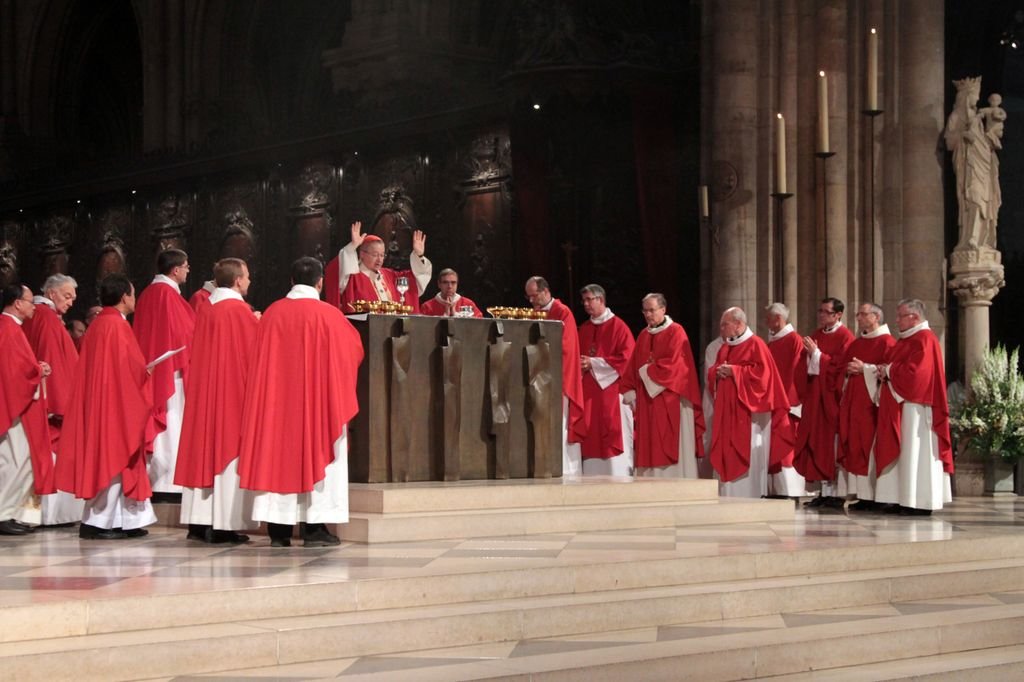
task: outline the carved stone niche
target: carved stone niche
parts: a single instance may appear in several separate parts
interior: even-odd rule
[[[507,133],[498,133],[478,136],[472,142],[468,151],[460,159],[463,178],[456,189],[462,202],[468,194],[497,191],[507,192],[508,182],[511,178],[511,159],[510,142]]]
[[[99,217],[96,223],[98,231],[101,235],[99,251],[96,266],[96,282],[100,281],[105,277],[111,274],[127,274],[127,263],[124,236],[129,231],[131,224],[131,217],[130,208],[123,206],[107,208]]]
[[[18,244],[23,230],[21,225],[13,221],[6,221],[0,224],[0,286],[6,286],[20,280],[18,264]]]
[[[220,250],[221,259],[228,257],[241,259],[248,263],[251,271],[255,249],[255,231],[253,222],[249,217],[245,209],[240,206],[236,206],[225,213],[223,217],[224,226]]]
[[[370,232],[382,238],[386,247],[384,267],[400,270],[407,270],[409,266],[409,257],[412,247],[412,232],[418,229],[412,199],[402,184],[394,183],[384,187],[379,191],[374,220]]]
[[[62,214],[48,217],[40,224],[42,240],[41,252],[44,278],[54,274],[63,274],[68,272],[69,259],[68,251],[74,231],[74,220],[71,216]]]
[[[294,221],[295,229],[296,257],[313,256],[325,263],[331,256],[331,237],[330,194],[335,176],[334,168],[327,164],[320,163],[305,166],[295,180],[290,194],[292,198],[287,212]]]
[[[185,250],[185,236],[192,223],[192,201],[189,196],[177,193],[171,193],[164,196],[152,210],[150,215],[151,235],[157,243],[157,253],[170,248],[175,248]]]

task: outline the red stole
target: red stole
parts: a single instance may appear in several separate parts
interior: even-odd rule
[[[562,362],[563,394],[569,401],[567,420],[568,443],[581,443],[587,434],[587,424],[585,417],[578,333],[574,317],[570,309],[557,299],[553,299],[546,319],[562,321],[563,325],[562,348]]]
[[[323,480],[325,468],[334,460],[334,444],[358,409],[356,394],[357,369],[363,358],[363,350],[358,333],[338,309],[318,300],[285,298],[270,305],[261,319],[246,390],[242,419],[242,439],[239,458],[239,470],[242,488],[286,494],[310,492],[317,482]]]
[[[753,413],[771,413],[771,437],[768,467],[769,473],[776,473],[781,469],[783,461],[792,450],[793,435],[788,415],[789,404],[777,369],[765,342],[755,335],[736,345],[722,344],[715,363],[708,371],[707,380],[714,392],[714,411],[710,461],[723,483],[735,480],[746,474],[750,466],[751,426]],[[716,376],[717,368],[725,363],[732,367],[733,376],[720,379]]]
[[[192,359],[174,481],[178,485],[196,488],[209,488],[213,486],[214,476],[220,474],[231,461],[238,457],[241,439],[242,412],[240,402],[246,394],[246,383],[257,336],[259,322],[245,302],[237,299],[227,299],[200,309],[192,349]]]
[[[150,419],[152,394],[144,359],[130,327],[116,308],[106,306],[89,327],[83,340],[81,357],[74,375],[70,405],[65,416],[56,464],[57,488],[75,494],[77,498],[91,499],[108,486],[119,473],[122,477],[123,495],[140,502],[151,497],[152,491],[146,469],[144,451],[146,425]]]
[[[154,282],[143,290],[138,299],[134,317],[134,332],[146,363],[152,361],[167,351],[185,346],[185,350],[156,366],[153,371],[151,380],[153,421],[147,427],[147,451],[152,453],[152,443],[158,434],[166,430],[167,402],[175,392],[174,373],[181,370],[183,382],[187,383],[187,371],[195,322],[195,313],[183,296],[165,283]]]
[[[889,364],[888,379],[893,389],[907,402],[930,406],[932,410],[932,429],[938,440],[940,458],[946,473],[953,473],[954,467],[949,425],[949,416],[943,358],[937,338],[930,329],[921,329],[915,333],[898,340],[891,350],[887,360]],[[890,390],[883,388],[878,417],[878,428],[875,448],[877,469],[880,473],[900,456],[902,404],[897,403]]]
[[[686,331],[677,323],[673,322],[660,332],[653,334],[645,328],[639,334],[620,388],[623,392],[631,390],[636,391],[635,438],[635,464],[640,467],[656,467],[678,463],[680,432],[680,399],[687,399],[693,407],[695,434],[695,452],[699,457],[704,457],[703,436],[705,428],[698,375]],[[648,364],[647,372],[650,379],[666,389],[651,399],[640,375],[640,369]]]
[[[25,321],[23,328],[34,353],[38,360],[49,364],[52,370],[45,383],[47,411],[58,418],[62,418],[69,404],[72,379],[77,365],[79,354],[69,333],[63,325],[59,316],[47,304],[38,304],[36,308],[34,317]],[[49,431],[52,451],[56,451],[60,435],[60,419],[49,421]]]
[[[43,380],[41,368],[21,327],[10,316],[0,314],[0,348],[4,348],[0,360],[0,438],[5,437],[15,421],[20,419],[28,441],[33,474],[33,491],[40,495],[55,492],[53,476],[53,459],[47,427],[47,405],[44,397],[35,398],[36,392]]]
[[[582,458],[608,459],[623,453],[622,423],[618,385],[614,383],[603,389],[590,371],[582,373],[582,386],[584,402],[584,418],[589,427],[581,445]],[[602,358],[622,377],[625,371],[634,347],[634,340],[628,327],[619,317],[613,316],[599,325],[588,319],[578,329],[581,355]]]
[[[862,375],[849,375],[840,404],[838,431],[839,441],[837,460],[845,470],[859,476],[868,476],[870,455],[876,431],[878,410],[869,393]],[[871,338],[859,337],[847,348],[846,363],[856,358],[868,364],[881,364],[897,341],[889,334],[882,334]]]
[[[795,453],[794,466],[807,481],[831,481],[836,479],[836,437],[838,433],[839,404],[845,372],[846,349],[854,339],[852,332],[840,324],[834,332],[826,333],[819,328],[812,336],[821,352],[818,375],[807,375],[807,389],[803,400]]]

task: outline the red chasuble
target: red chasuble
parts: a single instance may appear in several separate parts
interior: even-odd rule
[[[878,409],[869,394],[863,376],[850,374],[840,403],[839,426],[839,444],[837,460],[845,470],[859,476],[867,476],[869,471],[869,458],[876,431]],[[847,348],[846,364],[856,358],[868,364],[882,364],[896,341],[889,333],[871,337],[859,337]]]
[[[344,291],[339,293],[340,279],[340,259],[336,257],[327,264],[324,273],[324,297],[327,302],[339,308],[346,314],[352,314],[353,310],[347,304],[357,300],[376,301],[379,297],[373,283],[368,276],[359,271],[350,275]],[[398,271],[387,268],[381,268],[380,272],[393,301],[397,301],[413,307],[412,314],[420,314],[418,287],[415,277],[411,270]],[[402,276],[407,278],[410,287],[402,298],[397,289],[396,280]]]
[[[582,458],[607,459],[620,455],[624,450],[623,444],[620,393],[618,380],[603,390],[591,371],[582,372],[582,386],[585,410],[585,421],[588,426],[587,433],[581,444]],[[599,324],[587,319],[578,329],[581,355],[602,358],[622,377],[626,370],[635,344],[628,326],[616,315]]]
[[[911,335],[899,339],[892,349],[887,359],[889,366],[889,381],[893,389],[907,402],[930,406],[932,410],[932,429],[938,440],[939,454],[945,472],[952,474],[954,467],[949,425],[949,415],[942,352],[935,334],[929,329],[922,329]],[[881,472],[899,457],[901,450],[901,428],[902,404],[897,402],[888,388],[883,388],[879,407],[877,436],[875,448],[877,471]]]
[[[155,282],[146,287],[138,298],[134,316],[134,331],[146,363],[152,361],[167,351],[185,346],[185,350],[156,366],[153,371],[151,384],[153,421],[147,428],[147,451],[152,453],[152,442],[158,434],[166,430],[167,402],[174,393],[174,373],[181,370],[183,381],[187,382],[187,370],[190,358],[190,347],[194,333],[195,313],[183,296],[167,284]]]
[[[231,461],[238,457],[241,439],[241,399],[247,394],[246,383],[256,340],[259,322],[245,302],[235,299],[227,299],[201,309],[197,317],[196,330],[192,346],[192,356],[174,484],[196,488],[213,488],[214,476],[220,474]]]
[[[144,456],[145,432],[151,413],[151,390],[144,359],[130,326],[115,307],[105,307],[88,329],[83,341],[81,356],[73,379],[70,405],[65,415],[56,466],[57,488],[72,493],[78,498],[91,499],[107,487],[118,474],[122,475],[123,494],[128,498],[140,501],[148,499],[152,493]]]
[[[197,316],[202,308],[209,307],[210,299],[212,292],[204,286],[195,292],[193,294],[188,301]]]
[[[0,348],[4,349],[0,357],[0,438],[6,435],[16,420],[20,419],[28,441],[34,480],[33,487],[35,493],[41,495],[55,492],[53,473],[53,460],[47,426],[47,404],[43,397],[36,398],[36,392],[43,380],[41,368],[21,328],[11,316],[0,314]],[[40,312],[41,305],[36,309],[36,315]]]
[[[557,299],[553,299],[546,319],[562,321],[563,325],[562,352],[563,395],[569,400],[567,420],[568,443],[581,443],[587,434],[587,423],[585,417],[580,358],[580,349],[576,322],[571,310]]]
[[[723,344],[713,366],[709,368],[707,377],[708,385],[714,387],[714,411],[710,461],[722,481],[727,482],[740,478],[749,471],[750,459],[752,413],[771,413],[770,446],[768,467],[769,473],[777,473],[788,454],[792,451],[793,435],[788,415],[789,405],[780,376],[765,342],[755,335],[736,345]],[[733,376],[720,379],[716,377],[717,368],[724,363],[732,366]]]
[[[836,479],[836,437],[838,433],[839,404],[845,372],[846,349],[854,339],[852,332],[840,324],[833,333],[827,334],[819,328],[812,336],[821,351],[819,376],[807,375],[807,387],[802,406],[793,467],[808,481],[831,481]]]
[[[258,337],[247,384],[242,423],[242,441],[239,464],[242,488],[286,494],[309,492],[324,476],[324,470],[334,459],[333,445],[358,410],[356,391],[357,369],[363,358],[363,350],[358,333],[338,309],[318,300],[285,298],[276,302],[267,309],[260,322]]]
[[[62,419],[69,405],[72,379],[77,365],[79,354],[69,333],[54,310],[44,303],[37,305],[33,318],[25,321],[23,328],[37,360],[50,364],[51,372],[45,383],[47,412],[58,418],[49,420],[49,433],[51,441],[51,448],[55,453],[59,441]]]
[[[646,328],[639,333],[632,355],[620,382],[620,392],[632,390],[636,393],[636,412],[634,416],[635,444],[634,460],[637,467],[659,467],[675,464],[679,457],[680,421],[680,399],[689,400],[693,408],[695,433],[695,452],[699,457],[704,457],[703,436],[705,429],[699,380],[688,338],[682,326],[672,321],[667,328],[654,335]],[[651,399],[638,371],[648,363],[648,378],[667,389]]]
[[[421,304],[420,309],[421,314],[431,316],[446,316],[447,312],[447,306],[435,296],[427,301]],[[454,313],[458,313],[461,306],[469,306],[473,308],[473,317],[482,318],[483,314],[477,305],[470,299],[464,296],[461,296],[454,305]]]
[[[805,389],[806,379],[806,360],[801,337],[797,332],[793,331],[784,336],[768,342],[768,349],[775,362],[789,402],[791,407],[802,404],[802,394]]]

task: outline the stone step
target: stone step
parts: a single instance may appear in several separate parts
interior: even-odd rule
[[[394,513],[352,512],[349,523],[337,527],[337,534],[344,540],[363,543],[398,542],[479,537],[502,537],[533,534],[742,523],[791,520],[794,514],[794,503],[789,500],[755,500],[722,498],[709,501],[647,502],[630,504],[508,508],[498,509],[468,509],[459,511]]]
[[[945,614],[925,614],[719,635],[601,647],[580,647],[584,650],[510,658],[481,659],[469,662],[363,674],[345,672],[344,679],[353,682],[420,682],[470,680],[561,682],[641,679],[647,682],[690,680],[719,682],[760,678],[790,682],[909,679],[952,680],[1018,679],[1024,652],[1024,605],[963,610]],[[263,671],[248,669],[245,674],[269,673],[271,667]],[[458,650],[448,650],[448,657],[458,659]]]
[[[614,594],[618,591],[681,587],[695,592],[703,587],[733,583],[741,585],[789,578],[811,589],[856,577],[874,582],[869,591],[876,600],[911,599],[962,594],[983,575],[1004,582],[1019,579],[1019,566],[1024,565],[1024,535],[986,537],[927,542],[903,542],[870,546],[633,561],[620,560],[572,565],[538,565],[513,569],[451,571],[433,575],[319,582],[259,588],[256,599],[253,590],[242,588],[214,591],[14,604],[0,605],[0,643],[167,628],[186,622],[198,625],[214,625],[260,619],[375,612],[379,610],[456,605],[479,602],[573,595]],[[752,604],[768,598],[749,593]],[[973,572],[984,566],[984,574]]]
[[[927,566],[808,575],[642,589],[628,589],[399,608],[391,608],[280,618],[246,618],[234,613],[235,622],[141,630],[129,629],[154,612],[147,599],[122,604],[120,631],[0,644],[0,666],[11,679],[62,679],[73,670],[75,679],[133,679],[155,669],[168,676],[339,658],[370,656],[477,644],[559,637],[616,630],[744,618],[819,609],[850,607],[1019,589],[1024,582],[1024,561],[1005,559]],[[988,647],[1024,643],[1024,605],[1016,604],[1003,608],[965,609],[957,614],[979,611],[989,615],[977,619],[979,628],[990,620],[1002,623],[985,629],[993,636]],[[766,666],[759,652],[767,643],[739,641],[752,652],[759,674],[783,674],[809,669],[804,667]],[[853,665],[888,658],[847,659],[836,659],[835,665]],[[1000,627],[1011,630],[1019,642],[998,635]],[[679,659],[679,651],[672,650],[653,657]],[[878,642],[878,631],[864,634],[869,642]],[[249,598],[257,607],[264,602],[249,592]],[[780,633],[762,632],[770,643]],[[320,593],[321,602],[330,603],[330,593]],[[213,600],[204,609],[217,610],[220,606]],[[857,621],[843,624],[857,630]],[[806,639],[819,638],[814,629]]]
[[[556,479],[514,479],[510,480],[375,484],[349,484],[350,510],[354,512],[385,513],[434,512],[515,508],[629,504],[663,502],[713,501],[718,499],[718,483],[713,480],[699,480],[652,478],[594,477]]]

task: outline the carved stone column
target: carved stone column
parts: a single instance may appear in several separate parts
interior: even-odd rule
[[[948,287],[958,297],[963,314],[963,354],[965,366],[964,379],[969,383],[974,368],[989,345],[989,310],[993,298],[1005,284],[1001,255],[998,250],[988,248],[966,249],[955,249],[951,256],[951,272],[954,276]]]

